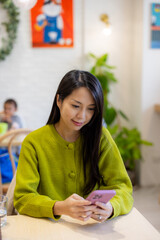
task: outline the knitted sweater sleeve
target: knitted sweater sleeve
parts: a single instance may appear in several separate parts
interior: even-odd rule
[[[116,145],[109,132],[105,129],[103,130],[104,134],[101,140],[101,152],[99,166],[101,176],[102,174],[103,182],[100,188],[101,189],[114,189],[116,192],[116,194],[110,201],[114,209],[114,213],[112,217],[115,217],[119,215],[127,214],[132,208],[133,204],[132,189],[132,185],[129,177],[127,173],[122,159],[118,149]]]
[[[36,152],[34,148],[29,142],[24,140],[21,151],[17,170],[16,181],[16,185],[14,193],[14,205],[18,212],[21,214],[27,215],[35,217],[48,217],[57,220],[59,217],[56,218],[53,214],[53,207],[56,200],[53,200],[47,196],[44,195],[40,195],[37,190],[39,185],[40,179],[38,168],[38,160]]]

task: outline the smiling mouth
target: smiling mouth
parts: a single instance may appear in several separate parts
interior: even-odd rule
[[[83,122],[77,122],[73,120],[71,121],[77,126],[82,126],[83,124]]]

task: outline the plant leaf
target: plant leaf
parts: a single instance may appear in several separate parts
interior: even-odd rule
[[[129,121],[129,119],[125,113],[120,110],[118,110],[119,114],[126,120]]]
[[[89,53],[89,56],[95,59],[97,59],[97,58],[93,53]]]
[[[152,146],[153,144],[153,143],[145,140],[141,140],[141,144],[147,145],[148,146]]]
[[[115,119],[117,114],[116,110],[112,107],[110,108],[105,109],[104,118],[106,122],[107,125],[110,125]]]

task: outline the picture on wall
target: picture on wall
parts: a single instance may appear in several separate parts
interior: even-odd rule
[[[152,3],[151,6],[151,48],[160,48],[160,3]]]
[[[31,19],[32,41],[32,46],[35,47],[73,47],[74,43],[73,34],[73,4],[72,0],[38,0],[36,5],[30,10],[31,15]]]

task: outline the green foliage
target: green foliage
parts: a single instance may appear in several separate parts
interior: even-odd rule
[[[13,47],[15,40],[17,36],[17,30],[19,21],[18,16],[19,18],[19,13],[17,9],[13,3],[12,0],[0,0],[0,5],[1,5],[3,9],[5,9],[8,15],[8,22],[3,22],[2,25],[4,25],[7,33],[7,38],[3,38],[1,39],[2,43],[2,47],[0,49],[0,61],[4,60],[7,55],[9,55]]]
[[[107,126],[113,124],[114,121],[120,116],[124,118],[126,120],[128,120],[127,116],[120,110],[115,108],[109,101],[108,97],[110,92],[111,86],[111,84],[116,83],[117,81],[116,77],[114,76],[113,69],[115,69],[115,66],[109,66],[111,65],[107,64],[108,58],[108,54],[105,54],[99,57],[95,56],[92,52],[88,55],[93,59],[94,63],[93,67],[91,68],[90,72],[98,78],[101,84],[103,90],[104,98],[104,119],[107,125]]]
[[[111,87],[110,89],[112,83],[116,83],[117,81],[116,77],[115,77],[113,72],[112,72],[115,67],[107,64],[108,58],[108,54],[105,54],[99,57],[95,56],[94,54],[90,53],[89,56],[94,60],[94,64],[90,71],[90,72],[98,78],[102,86],[104,97],[104,119],[107,125],[107,127],[115,141],[117,145],[123,159],[125,165],[127,169],[131,170],[135,170],[136,161],[142,159],[141,149],[141,145],[147,145],[149,146],[153,144],[149,142],[141,139],[141,135],[138,129],[136,128],[130,129],[121,126],[121,118],[125,119],[125,120],[129,121],[127,115],[120,110],[115,108],[109,101],[108,97],[110,92]]]
[[[135,168],[136,161],[142,159],[141,150],[141,145],[144,144],[150,146],[153,144],[151,142],[145,141],[141,139],[141,135],[137,128],[129,129],[125,127],[122,127],[120,130],[118,126],[119,125],[116,125],[112,128],[109,127],[108,129],[112,135],[118,147],[125,164],[126,168],[130,170],[134,170]]]
[[[90,57],[94,60],[95,63],[90,72],[98,78],[102,86],[103,91],[105,95],[104,96],[110,92],[110,83],[115,82],[117,82],[117,80],[111,70],[115,68],[114,66],[111,66],[106,63],[108,59],[108,54],[105,54],[98,58],[94,54],[90,53]]]
[[[117,115],[117,113],[114,107],[111,106],[111,107],[106,104],[104,106],[104,118],[107,125],[111,125],[112,123],[115,119]]]

